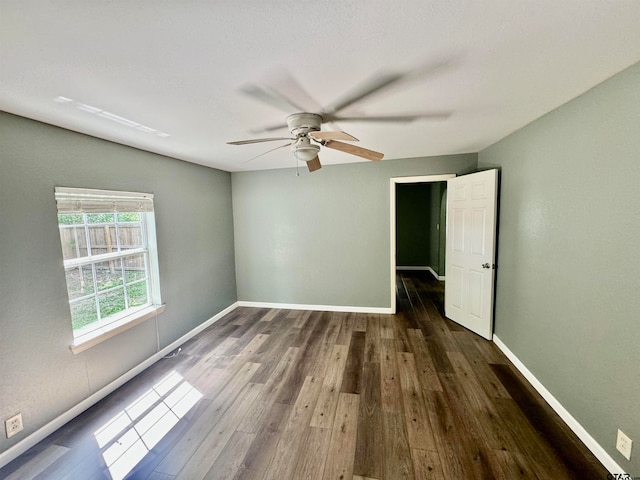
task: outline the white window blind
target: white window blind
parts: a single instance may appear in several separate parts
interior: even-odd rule
[[[63,187],[55,187],[55,197],[59,214],[64,214],[122,212],[153,212],[153,194],[132,192],[95,190]]]

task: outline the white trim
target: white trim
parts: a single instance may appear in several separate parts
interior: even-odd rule
[[[455,178],[457,174],[443,174],[439,175],[412,176],[404,177],[390,177],[390,193],[389,197],[390,203],[390,249],[391,247],[390,258],[390,313],[395,315],[396,311],[396,287],[395,283],[396,263],[396,185],[407,183],[425,183],[445,181],[451,178]]]
[[[165,311],[165,304],[156,306],[152,305],[143,309],[130,314],[118,320],[109,323],[79,336],[74,339],[74,344],[69,347],[75,355],[103,342],[114,336],[138,325],[149,319],[155,318],[157,322],[157,316]]]
[[[431,268],[433,267],[428,267],[428,269],[435,279],[439,281],[445,281],[445,276],[440,276]]]
[[[439,276],[431,266],[396,266],[396,271],[402,270],[407,271],[429,271],[433,276],[437,280],[441,281],[445,281],[446,276]]]
[[[456,174],[441,174],[439,175],[410,176],[404,177],[392,177],[391,180],[395,183],[427,183],[445,181],[451,178],[456,177]]]
[[[238,306],[243,307],[268,308],[276,309],[297,310],[329,311],[334,312],[361,313],[388,314],[393,314],[390,308],[384,307],[370,307],[348,306],[319,305],[301,304],[276,303],[244,301],[238,301]]]
[[[396,253],[396,183],[392,177],[390,180],[390,192],[389,196],[390,204],[390,265],[390,297],[391,311],[394,315],[396,312],[396,266],[397,262]]]
[[[148,249],[143,247],[143,248],[128,249],[114,252],[89,256],[85,256],[62,261],[63,262],[65,270],[87,265],[104,262],[110,260],[148,253]]]
[[[10,462],[86,410],[143,371],[193,337],[238,307],[238,301],[215,315],[138,365],[76,405],[51,421],[27,437],[0,454],[0,469]]]
[[[610,473],[625,473],[623,469],[617,463],[605,450],[569,412],[544,386],[533,374],[503,342],[494,333],[493,341],[496,345],[522,374],[536,390],[586,446]]]

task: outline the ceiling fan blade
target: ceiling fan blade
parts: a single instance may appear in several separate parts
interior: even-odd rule
[[[345,116],[347,117],[332,116],[331,119],[337,121],[343,122],[341,121],[374,122],[398,122],[407,123],[422,119],[443,120],[449,118],[452,114],[449,112],[436,112],[432,113],[413,114],[399,115],[383,115],[361,116]]]
[[[282,137],[275,137],[273,138],[269,138],[253,139],[238,141],[231,142],[227,142],[227,144],[232,145],[241,145],[259,143],[272,141],[285,140],[295,140],[294,138]]]
[[[324,113],[333,114],[361,100],[366,97],[375,93],[389,86],[403,78],[406,74],[398,73],[387,73],[376,76],[341,99],[332,104],[323,111]],[[320,114],[324,117],[323,113]]]
[[[322,115],[325,122],[331,121],[328,117],[369,96],[379,92],[401,81],[417,81],[436,74],[441,71],[452,66],[457,61],[456,57],[455,58],[439,59],[410,70],[403,72],[394,72],[382,73],[372,78],[329,106],[320,113]]]
[[[241,163],[245,164],[260,157],[279,149],[284,148],[290,146],[294,142],[290,142],[290,143],[282,145],[279,146],[262,153],[251,158]]]
[[[287,113],[292,113],[292,109],[295,111],[301,111],[305,110],[280,93],[272,89],[268,89],[255,85],[250,84],[240,88],[241,92],[273,107],[277,108]]]
[[[323,140],[336,140],[355,141],[359,141],[358,139],[342,131],[324,131],[326,132],[318,131],[312,131],[314,132],[309,132],[309,136],[313,137],[314,139]]]
[[[367,159],[373,161],[377,161],[381,160],[384,156],[384,154],[377,152],[353,145],[333,140],[329,140],[324,143],[324,146]]]
[[[322,166],[321,164],[318,156],[317,156],[311,160],[306,162],[309,172],[313,172],[320,169]]]
[[[317,112],[322,109],[321,105],[312,97],[288,71],[284,70],[280,70],[269,83],[271,87],[270,90],[276,93],[286,100],[291,105],[298,106],[298,111],[305,112]]]

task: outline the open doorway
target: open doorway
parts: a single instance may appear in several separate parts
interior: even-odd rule
[[[396,313],[396,294],[397,270],[423,276],[427,274],[433,278],[436,283],[440,280],[444,280],[444,253],[446,242],[446,224],[443,216],[446,211],[446,180],[456,176],[453,174],[391,178],[390,183],[391,270],[390,281],[391,305],[392,313]],[[398,231],[398,225],[403,225],[402,231]]]

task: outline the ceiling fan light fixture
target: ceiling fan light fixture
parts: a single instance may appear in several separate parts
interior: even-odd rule
[[[293,152],[296,158],[301,161],[307,162],[314,159],[318,155],[320,148],[318,145],[308,144],[306,145],[298,146],[293,149]]]
[[[320,146],[311,143],[309,138],[305,136],[301,136],[292,146],[291,149],[297,159],[301,161],[307,162],[314,159],[318,154],[320,150]]]

